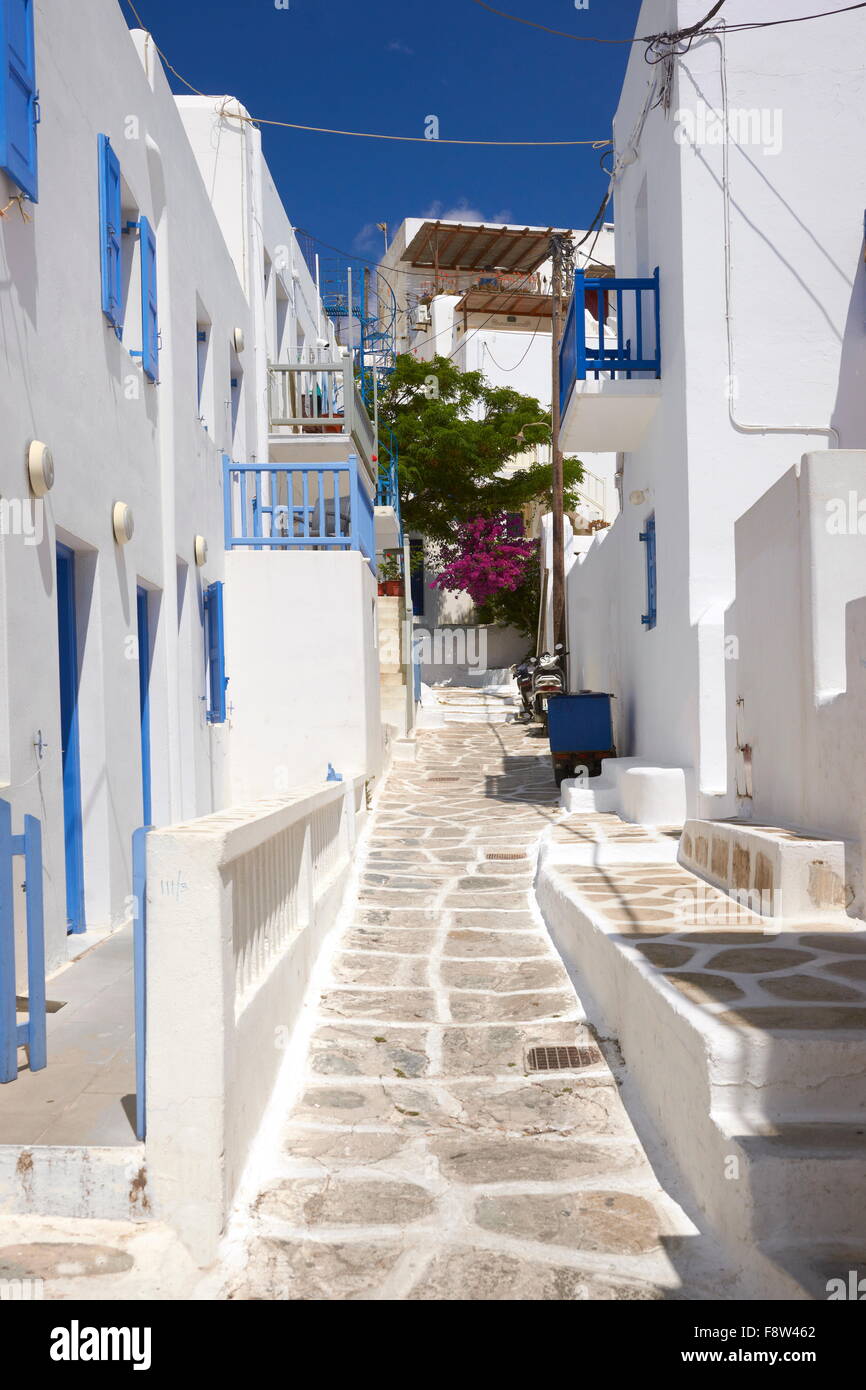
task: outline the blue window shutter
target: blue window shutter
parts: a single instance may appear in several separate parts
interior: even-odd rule
[[[142,364],[145,374],[155,383],[158,379],[159,328],[158,323],[156,241],[154,232],[147,218],[142,215],[140,224],[142,335]]]
[[[102,292],[102,308],[119,339],[122,335],[123,323],[123,310],[121,290],[121,230],[122,222],[120,164],[107,136],[100,134],[98,138],[99,156],[99,201]]]
[[[205,608],[208,656],[209,691],[207,718],[209,723],[223,723],[226,718],[226,702],[225,693],[228,680],[225,673],[223,582],[215,582],[208,586],[205,595]]]
[[[0,167],[33,202],[38,201],[37,148],[38,94],[36,88],[33,0],[0,0]]]
[[[646,530],[640,533],[639,538],[646,546],[646,570],[647,612],[641,617],[642,624],[649,629],[655,627],[657,622],[657,579],[656,556],[656,530],[655,515],[653,512],[647,519]]]

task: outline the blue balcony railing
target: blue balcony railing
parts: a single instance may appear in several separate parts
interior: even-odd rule
[[[358,550],[367,558],[375,574],[376,560],[374,503],[354,454],[347,461],[322,464],[238,464],[224,456],[224,512],[226,549]]]
[[[602,376],[631,378],[648,375],[659,379],[661,374],[659,271],[657,267],[652,277],[637,279],[588,277],[581,271],[576,272],[574,288],[560,349],[560,410],[563,414],[576,382]],[[587,327],[587,310],[596,324]]]

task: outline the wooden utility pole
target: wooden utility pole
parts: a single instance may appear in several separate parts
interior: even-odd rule
[[[552,483],[551,509],[552,515],[552,600],[553,644],[566,643],[565,565],[564,556],[564,498],[563,457],[560,445],[560,386],[559,353],[562,330],[562,303],[564,274],[570,262],[570,243],[567,249],[564,244],[567,238],[558,233],[551,235],[550,246],[552,265],[552,386],[551,419]]]

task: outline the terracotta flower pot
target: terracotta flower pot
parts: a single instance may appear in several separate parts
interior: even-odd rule
[[[379,581],[378,590],[380,596],[402,597],[404,593],[404,581],[401,579],[391,579],[393,580]]]

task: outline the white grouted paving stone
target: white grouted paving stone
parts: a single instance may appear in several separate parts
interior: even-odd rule
[[[592,1044],[593,1033],[535,906],[533,878],[538,837],[561,816],[545,741],[519,725],[453,725],[419,733],[417,762],[395,765],[379,795],[354,908],[332,960],[312,1029],[300,1096],[282,1124],[278,1147],[257,1170],[257,1191],[233,1219],[220,1269],[202,1295],[241,1299],[362,1300],[730,1298],[735,1281],[720,1268],[715,1249],[659,1184],[622,1104],[617,1081],[604,1059],[582,1071],[527,1076],[524,1051],[533,1044]]]

